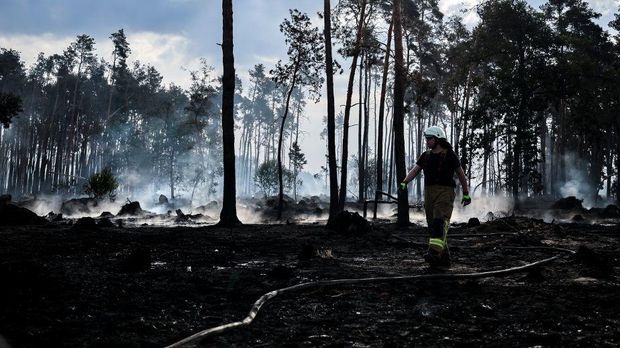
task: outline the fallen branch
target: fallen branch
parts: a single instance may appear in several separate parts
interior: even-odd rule
[[[471,279],[502,276],[534,268],[548,263],[560,257],[558,255],[545,259],[524,265],[505,269],[490,271],[470,273],[442,274],[430,274],[403,276],[379,277],[353,279],[346,279],[326,280],[303,283],[288,287],[268,292],[263,295],[255,302],[248,315],[243,320],[218,326],[201,331],[168,346],[165,348],[179,347],[192,341],[214,334],[223,332],[236,327],[247,326],[253,321],[261,307],[270,299],[278,295],[282,294],[314,287],[320,287],[347,284],[357,284],[383,282],[389,282],[405,280],[448,280]]]

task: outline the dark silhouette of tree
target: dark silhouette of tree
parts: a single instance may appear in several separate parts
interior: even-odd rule
[[[388,30],[388,34],[384,58],[381,86],[379,108],[379,116],[377,129],[378,137],[377,145],[376,176],[376,190],[383,191],[383,178],[384,174],[383,172],[384,160],[383,156],[384,136],[383,128],[384,130],[385,108],[387,87],[387,83],[389,68],[390,53],[393,27],[393,21],[390,21],[390,25]],[[380,196],[375,194],[375,200],[379,200]],[[376,217],[376,209],[377,205],[376,204],[373,217]]]
[[[337,173],[336,150],[335,144],[336,140],[335,133],[335,110],[333,74],[334,75],[333,67],[331,35],[331,9],[330,0],[324,0],[324,10],[323,14],[324,18],[325,61],[326,71],[327,107],[327,123],[328,157],[329,185],[330,202],[329,215],[327,225],[328,227],[333,224],[335,216],[339,212],[338,201],[338,184]]]
[[[362,37],[362,31],[364,27],[366,4],[366,0],[362,0],[359,4],[356,1],[352,6],[358,5],[359,12],[359,16],[357,16],[357,27],[354,44],[349,53],[345,48],[344,55],[346,56],[350,54],[352,57],[352,61],[349,76],[345,106],[343,127],[341,165],[341,174],[338,211],[343,211],[345,206],[347,190],[348,147],[348,140],[350,111],[352,103],[352,96],[355,73],[357,66],[357,61],[359,56]]]
[[[540,113],[532,111],[533,92],[541,85],[538,76],[544,75],[545,57],[544,52],[550,44],[549,34],[540,16],[533,13],[533,9],[523,1],[499,0],[486,3],[478,10],[483,22],[473,30],[477,54],[484,59],[484,67],[492,77],[484,82],[486,87],[496,95],[495,102],[500,115],[504,116],[501,121],[508,136],[506,143],[510,149],[506,152],[507,175],[516,207],[519,203],[519,195],[527,186],[527,181],[530,175],[536,172],[537,164],[540,159],[539,153],[536,148]]]
[[[402,42],[403,38],[401,20],[401,4],[400,0],[395,0],[393,4],[393,18],[395,50],[394,49],[395,59],[394,104],[394,116],[393,121],[394,143],[394,154],[396,166],[396,175],[400,180],[406,176],[405,154],[404,131],[404,104],[405,74],[403,60],[403,51]],[[409,207],[407,190],[398,189],[398,202],[397,225],[406,227],[409,223]]]
[[[457,153],[466,160],[469,179],[488,193],[510,192],[515,197],[543,194],[560,195],[573,169],[579,169],[586,178],[580,186],[580,196],[593,199],[605,188],[608,198],[619,193],[620,120],[617,116],[620,94],[620,38],[597,24],[598,15],[584,0],[550,0],[538,11],[521,0],[489,0],[476,7],[482,19],[470,33],[458,17],[443,19],[435,0],[401,1],[402,46],[400,74],[389,69],[393,8],[391,0],[347,0],[334,4],[324,1],[324,35],[314,31],[312,36],[330,46],[332,36],[340,41],[341,55],[356,62],[349,71],[349,94],[358,76],[359,104],[351,98],[332,123],[335,107],[329,87],[325,134],[328,154],[323,172],[330,189],[330,215],[335,215],[345,198],[343,186],[358,184],[359,200],[367,196],[374,178],[379,189],[394,190],[394,162],[400,167],[401,137],[399,128],[401,99],[405,147],[406,161],[416,158],[421,150],[421,130],[433,122],[445,126]],[[223,185],[224,123],[224,82],[203,59],[199,70],[190,72],[191,84],[188,89],[163,84],[163,77],[154,66],[137,62],[128,66],[130,51],[124,29],[111,34],[112,48],[104,60],[95,55],[93,38],[80,34],[65,50],[49,56],[40,53],[33,65],[26,67],[15,50],[0,48],[0,121],[5,128],[0,129],[0,190],[17,196],[41,193],[80,194],[89,177],[109,166],[118,177],[118,195],[130,194],[143,185],[167,191],[173,200],[203,194],[202,199],[215,196]],[[318,95],[319,74],[293,74],[296,49],[309,38],[291,35],[289,63],[273,70],[275,82],[260,64],[251,69],[247,90],[234,78],[233,125],[239,129],[238,192],[249,196],[256,191],[257,170],[262,163],[272,163],[274,188],[279,185],[277,153],[284,178],[283,193],[291,189],[288,171],[295,171],[295,159],[281,154],[295,154],[308,92],[311,97]],[[343,119],[358,104],[358,179],[347,182],[349,118]],[[310,71],[317,72],[324,63],[329,86],[338,65],[326,52]],[[341,150],[344,180],[338,188],[336,161]],[[609,25],[618,30],[620,12]],[[372,102],[381,83],[381,100]],[[333,125],[333,147],[328,136]],[[374,126],[372,112],[379,113]],[[393,94],[403,87],[405,95]],[[393,77],[399,88],[391,88]],[[377,178],[370,174],[376,165]]]
[[[3,123],[4,128],[8,128],[11,122],[11,119],[18,114],[23,111],[21,98],[11,93],[0,93],[0,123]]]
[[[615,148],[615,167],[616,178],[615,183],[616,204],[620,204],[620,117],[616,116],[614,124],[615,136],[614,141],[616,145]],[[615,19],[609,23],[610,27],[614,28],[617,33],[615,37],[615,49],[614,51],[616,59],[615,70],[616,82],[620,76],[620,5],[619,7],[618,13],[615,14]],[[620,104],[620,87],[617,83],[615,86],[615,101],[616,109]],[[608,170],[612,171],[611,166],[608,166]],[[608,187],[612,186],[610,182],[608,182]],[[611,175],[609,175],[610,179]],[[609,192],[611,192],[610,188]]]
[[[551,164],[553,181],[565,181],[565,171],[574,161],[568,157],[577,157],[588,162],[588,183],[590,197],[596,201],[599,189],[603,184],[601,177],[606,162],[608,167],[612,166],[609,160],[611,152],[615,151],[612,138],[606,130],[614,129],[616,115],[608,114],[609,107],[617,98],[617,89],[608,77],[617,76],[617,58],[608,34],[593,21],[601,16],[588,7],[588,3],[580,0],[553,0],[543,6],[543,12],[546,20],[554,31],[554,44],[551,50],[552,60],[550,67],[555,77],[543,86],[543,97],[551,106],[553,123],[549,133],[559,135],[554,144],[551,161],[558,165]]]
[[[222,208],[218,225],[228,227],[240,224],[239,220],[236,213],[236,191],[235,168],[234,133],[234,104],[235,82],[233,45],[233,11],[232,0],[222,0],[223,26],[223,40],[222,44],[223,58],[223,78],[222,111],[223,147],[224,169],[223,198]]]
[[[110,75],[110,84],[106,119],[109,119],[112,115],[112,102],[117,84],[121,86],[126,85],[126,81],[129,74],[127,64],[127,59],[131,51],[123,29],[120,29],[116,32],[111,34],[110,39],[112,39],[114,46]]]
[[[14,50],[0,48],[0,123],[7,129],[11,123],[11,119],[23,111],[21,97],[15,93],[19,85],[23,83],[23,64],[21,63],[19,53]]]

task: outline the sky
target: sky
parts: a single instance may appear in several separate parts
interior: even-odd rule
[[[110,34],[123,27],[128,38],[132,52],[130,59],[153,65],[164,77],[164,83],[173,83],[188,88],[190,79],[189,70],[196,70],[202,57],[220,73],[221,65],[221,1],[215,0],[1,0],[0,23],[0,47],[18,50],[28,67],[40,51],[46,54],[61,53],[80,33],[94,37],[98,56],[110,60],[112,49]],[[316,25],[322,28],[322,22],[315,13],[322,10],[323,2],[318,0],[234,0],[234,40],[235,68],[242,81],[247,82],[248,70],[260,63],[271,69],[279,59],[286,59],[286,49],[283,36],[279,30],[279,25],[288,15],[289,8],[296,8],[311,15]],[[308,159],[307,170],[316,174],[324,163],[324,151],[316,151],[315,144],[323,127],[322,120],[326,109],[324,97],[320,103],[308,102],[301,128],[306,130],[300,144]],[[603,16],[598,22],[605,27],[620,7],[620,0],[591,0],[589,5]],[[440,0],[440,8],[445,15],[455,14],[461,9],[472,9],[479,0]],[[344,102],[347,74],[335,76],[335,89],[337,110]],[[477,23],[474,10],[463,17],[470,27]],[[537,8],[544,2],[540,0],[529,0],[530,5]],[[357,148],[356,144],[350,143],[350,152]]]

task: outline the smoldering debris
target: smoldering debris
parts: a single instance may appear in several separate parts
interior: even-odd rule
[[[570,196],[568,197],[559,199],[559,200],[554,203],[551,207],[553,209],[567,210],[574,211],[584,211],[584,208],[582,204],[583,200],[579,200],[574,196]]]
[[[88,215],[94,213],[99,203],[96,199],[92,198],[74,198],[76,199],[71,199],[62,203],[60,210],[61,213],[68,216],[77,215]]]
[[[80,217],[75,223],[73,227],[75,228],[92,229],[97,227],[97,222],[94,218],[90,217]]]
[[[221,209],[220,205],[218,201],[212,201],[205,205],[202,205],[196,208],[196,211],[204,212],[209,211],[215,211]]]
[[[216,227],[200,230],[181,228],[119,230],[76,233],[64,226],[13,233],[7,228],[1,233],[5,252],[0,263],[0,279],[10,279],[6,286],[0,288],[7,332],[13,341],[36,347],[61,338],[68,345],[79,345],[95,337],[103,336],[102,331],[121,320],[126,324],[119,326],[117,346],[164,346],[198,330],[241,318],[262,294],[279,288],[321,280],[394,276],[431,273],[423,263],[426,233],[423,226],[413,225],[404,231],[392,223],[379,223],[372,228],[410,241],[394,243],[394,238],[354,238],[326,232],[323,226],[241,225],[231,234],[230,229]],[[332,337],[341,337],[370,346],[384,345],[380,335],[400,338],[397,345],[412,346],[428,343],[428,337],[441,337],[432,343],[445,345],[447,336],[454,338],[450,343],[471,341],[472,333],[482,332],[491,320],[504,328],[497,336],[507,345],[532,329],[532,313],[542,317],[546,336],[569,337],[562,342],[566,345],[613,342],[615,332],[610,331],[618,317],[617,307],[609,305],[617,298],[617,268],[618,252],[615,228],[608,226],[581,226],[574,224],[553,224],[522,217],[506,217],[456,232],[470,237],[452,239],[453,273],[469,273],[510,268],[561,254],[559,258],[521,276],[517,272],[510,276],[456,281],[383,282],[333,287],[318,287],[297,296],[281,296],[263,308],[260,319],[243,331],[209,338],[208,344],[218,346],[247,346],[260,340],[268,346],[284,342],[299,345],[309,342],[307,332],[319,327]],[[563,335],[568,328],[584,328],[582,336]],[[358,327],[371,328],[365,341],[359,341]],[[576,250],[581,245],[588,247],[571,256],[559,249]],[[134,333],[148,329],[148,343]],[[523,345],[541,344],[527,338],[517,342]],[[76,330],[66,331],[67,315]],[[348,326],[332,327],[331,323],[352,323]],[[574,308],[592,308],[587,314]],[[416,334],[402,334],[403,330],[414,330]],[[486,236],[474,236],[485,228]],[[434,322],[420,326],[426,318]],[[42,334],[33,337],[32,330]],[[37,324],[24,327],[24,322]]]
[[[210,216],[201,214],[200,213],[196,214],[185,214],[181,209],[177,209],[175,212],[177,216],[174,223],[183,224],[196,222],[203,221],[215,221]]]
[[[120,210],[117,214],[117,216],[141,216],[146,214],[147,212],[142,209],[140,204],[138,201],[134,201],[126,204],[122,206]]]
[[[97,221],[97,226],[100,227],[111,228],[115,227],[114,223],[112,222],[110,218],[104,217],[105,218],[100,218],[98,222]]]
[[[588,213],[594,214],[600,218],[605,219],[616,219],[620,218],[620,208],[618,208],[618,206],[609,204],[611,205],[608,205],[604,208],[591,208]]]
[[[520,201],[519,209],[515,211],[515,215],[543,218],[546,221],[560,220],[565,221],[571,221],[577,223],[594,223],[600,220],[615,220],[620,219],[620,209],[615,205],[611,204],[604,207],[594,207],[589,209],[583,206],[584,200],[574,196],[565,197],[558,199],[548,196],[537,196],[533,197],[529,197]]]
[[[59,213],[57,214],[52,211],[46,215],[46,219],[50,222],[59,222],[64,220],[63,214],[61,213]]]
[[[338,213],[334,219],[334,224],[329,228],[337,233],[345,235],[361,235],[366,234],[371,231],[371,227],[368,221],[359,215],[359,213],[354,213],[347,211],[343,211]]]
[[[12,199],[12,196],[10,194],[6,194],[4,195],[0,195],[0,206],[10,203],[11,203]]]
[[[465,226],[469,227],[473,227],[480,226],[480,221],[479,219],[474,217],[469,219],[467,225]]]
[[[285,221],[294,222],[299,220],[316,219],[326,218],[326,214],[328,211],[329,203],[318,196],[303,197],[297,202],[291,197],[287,195],[283,195],[282,220]],[[255,198],[242,201],[246,210],[252,211],[254,215],[259,217],[262,222],[274,221],[278,214],[279,197],[277,195],[258,199]]]
[[[10,210],[15,212],[19,208],[20,214],[9,213],[2,224],[12,224],[23,225],[47,223],[73,225],[80,217],[90,217],[95,219],[95,226],[102,227],[117,225],[121,223],[127,226],[162,226],[175,225],[202,226],[216,223],[221,209],[221,201],[212,200],[203,205],[193,206],[190,201],[181,199],[169,200],[164,194],[157,194],[146,200],[146,209],[141,201],[135,200],[126,203],[88,198],[74,198],[61,202],[59,197],[36,198],[18,203],[13,202],[10,195],[0,195],[0,202]],[[609,223],[617,223],[620,218],[620,209],[615,205],[587,209],[583,207],[582,200],[574,196],[555,199],[547,196],[523,198],[519,209],[510,214],[500,211],[473,209],[456,209],[453,218],[454,223],[460,222],[470,227],[477,226],[482,220],[491,221],[500,216],[524,216],[544,219],[549,222],[554,220],[586,224],[598,223],[603,220]],[[301,196],[298,201],[284,194],[281,219],[277,220],[278,212],[278,195],[267,197],[237,197],[237,214],[242,222],[264,224],[287,222],[291,224],[304,223],[326,223],[329,209],[328,196]],[[347,234],[365,233],[368,229],[366,220],[359,216],[363,210],[363,204],[355,202],[347,202],[346,209],[352,215],[341,216],[342,223],[338,228],[338,233]],[[382,219],[374,221],[390,222],[396,219],[395,210],[390,208],[382,211]],[[424,224],[424,213],[411,211],[411,221]],[[44,201],[57,201],[56,208],[40,213],[42,207],[51,208],[44,205]],[[34,204],[40,208],[34,211],[19,204]],[[479,201],[483,204],[489,204],[489,199]],[[116,216],[109,211],[117,211]]]
[[[29,210],[11,203],[11,195],[3,195],[0,201],[0,225],[8,226],[25,225],[41,225],[47,223],[46,219],[41,217]]]

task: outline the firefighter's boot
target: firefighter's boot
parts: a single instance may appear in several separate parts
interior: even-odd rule
[[[431,268],[449,268],[451,265],[450,255],[446,239],[448,222],[442,219],[435,219],[429,227],[429,232],[430,236],[429,243],[429,248],[424,258]]]

